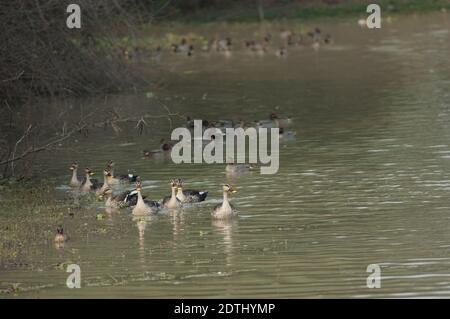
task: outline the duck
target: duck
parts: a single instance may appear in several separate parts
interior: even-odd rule
[[[161,151],[166,152],[168,152],[172,150],[174,144],[170,142],[168,142],[164,139],[161,139],[160,142],[160,147]]]
[[[270,115],[270,119],[275,122],[277,127],[284,127],[288,126],[292,124],[292,120],[291,117],[280,118],[276,113],[272,112]]]
[[[72,187],[79,187],[81,186],[81,182],[79,181],[77,175],[78,165],[75,161],[69,168],[72,172],[72,176],[69,185]]]
[[[279,48],[279,49],[275,51],[275,55],[278,57],[286,57],[287,55],[287,49],[284,47],[283,47]]]
[[[180,44],[173,44],[171,45],[173,52],[178,53],[187,53],[188,57],[189,56],[193,55],[193,51],[194,49],[193,45],[188,44],[186,39],[184,38],[182,38]]]
[[[228,162],[226,165],[226,172],[229,174],[236,174],[249,172],[253,170],[254,168],[253,166],[246,164],[235,164],[231,162]]]
[[[262,43],[264,44],[257,43],[253,40],[249,41],[246,41],[245,44],[247,48],[248,49],[252,52],[257,54],[261,54],[261,55],[267,52],[268,51],[267,46],[268,43]]]
[[[135,206],[137,203],[137,196],[138,194],[136,190],[122,192],[116,195],[113,195],[113,190],[108,186],[103,190],[102,195],[106,197],[105,206],[105,207],[114,208],[122,208],[131,206]]]
[[[232,42],[232,41],[230,37],[226,37],[228,38],[217,40],[217,41],[215,45],[217,53],[218,52],[224,52],[229,51],[231,50]]]
[[[181,202],[177,197],[177,191],[178,185],[177,180],[173,179],[172,179],[170,183],[172,192],[170,196],[166,196],[162,201],[162,204],[164,208],[172,209],[181,208],[182,206]]]
[[[91,191],[96,190],[102,186],[101,182],[100,184],[96,179],[91,179],[90,177],[95,174],[91,171],[91,169],[90,168],[86,168],[85,171],[85,178],[82,183],[80,187],[81,191],[87,192]]]
[[[109,187],[108,181],[108,177],[110,173],[109,172],[107,168],[106,167],[103,171],[103,175],[104,179],[102,186],[96,190],[96,196],[100,198],[104,195],[104,191]]]
[[[139,176],[134,174],[129,173],[127,174],[119,174],[115,175],[114,172],[114,168],[115,164],[113,161],[109,161],[106,166],[106,171],[107,169],[108,173],[106,176],[107,183],[110,185],[114,185],[124,183],[134,183],[138,180]]]
[[[178,200],[182,203],[194,203],[201,202],[205,200],[208,194],[208,191],[187,190],[183,190],[183,182],[180,178],[177,181],[177,192],[176,196]]]
[[[66,237],[64,234],[63,226],[59,225],[56,230],[56,234],[54,240],[55,244],[61,244],[65,242],[67,238]]]
[[[287,40],[291,37],[293,36],[293,32],[291,30],[285,29],[281,29],[279,35],[281,39],[286,41]]]
[[[232,194],[237,192],[231,185],[227,184],[226,184],[222,186],[223,192],[223,202],[215,206],[212,213],[212,217],[215,219],[219,219],[220,220],[233,218],[237,216],[238,212],[234,206],[229,202],[228,198],[229,194]]]
[[[145,199],[144,198],[141,193],[142,185],[141,186],[141,181],[137,181],[136,183],[136,187],[134,192],[130,192],[129,196],[137,195],[137,200],[136,204],[132,210],[133,215],[139,215],[153,213],[157,213],[160,208],[160,204],[156,201]],[[125,200],[127,200],[128,196],[126,196]]]

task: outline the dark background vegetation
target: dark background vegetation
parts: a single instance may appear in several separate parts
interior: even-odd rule
[[[120,34],[126,34],[132,38],[138,37],[139,31],[144,26],[154,23],[166,23],[172,21],[195,23],[223,20],[230,21],[259,21],[267,19],[306,19],[323,16],[358,15],[365,12],[365,6],[373,1],[359,0],[174,0],[78,0],[74,1],[58,0],[13,0],[0,3],[0,21],[1,25],[0,44],[0,177],[18,175],[13,163],[21,160],[25,168],[31,166],[35,153],[47,150],[89,125],[83,118],[67,127],[59,128],[59,135],[47,125],[42,117],[34,116],[39,100],[98,94],[114,93],[149,84],[139,72],[124,61],[120,48],[114,46],[114,39]],[[389,11],[438,9],[449,6],[449,0],[381,0],[376,2]],[[82,10],[82,29],[68,29],[66,25],[66,6],[71,3],[79,4]],[[28,174],[20,173],[21,179]]]

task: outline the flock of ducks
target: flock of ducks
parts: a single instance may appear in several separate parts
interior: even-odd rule
[[[261,128],[279,128],[279,139],[283,142],[288,142],[294,140],[296,136],[296,132],[294,131],[287,130],[287,127],[292,126],[293,120],[290,116],[282,117],[278,116],[275,112],[271,112],[267,119],[256,120],[252,122],[246,122],[242,120],[233,121],[229,119],[209,120],[202,120],[202,127],[203,131],[209,128],[215,128],[219,130],[225,140],[226,136],[226,128],[241,128],[246,129],[250,127],[256,128],[257,130]],[[151,150],[146,149],[142,150],[143,159],[151,159],[161,155],[168,155],[175,144],[172,142],[162,138],[159,143],[159,148]],[[184,126],[185,127],[192,131],[194,128],[194,120],[187,116]],[[238,165],[231,163],[227,163],[227,172],[231,172],[236,169],[236,167],[242,168],[242,165]],[[212,134],[211,139],[215,140],[216,136]],[[211,140],[204,140],[205,143],[209,143]]]
[[[131,208],[133,215],[140,216],[144,216],[148,214],[157,214],[166,210],[177,210],[182,208],[186,205],[193,204],[205,201],[209,191],[201,191],[190,189],[184,189],[184,184],[182,179],[172,179],[170,182],[171,194],[159,200],[151,200],[142,194],[142,184],[139,176],[132,174],[114,174],[114,161],[109,161],[106,165],[103,171],[104,179],[102,183],[97,180],[92,178],[93,172],[89,167],[84,170],[85,175],[84,179],[80,181],[78,177],[78,164],[73,162],[69,169],[73,172],[68,186],[83,193],[96,195],[98,199],[104,200],[105,207],[114,209]],[[223,201],[214,207],[211,213],[212,219],[225,220],[237,217],[238,212],[234,206],[230,203],[228,198],[230,194],[236,193],[235,188],[227,183],[222,186],[223,196]],[[239,164],[227,163],[226,170],[228,172],[232,171],[239,172],[245,172],[253,169],[249,165]],[[67,239],[64,233],[62,226],[58,226],[54,240],[56,244],[61,244]],[[114,192],[119,185],[129,186],[134,185],[132,189]]]
[[[193,56],[195,52],[200,52],[204,54],[209,54],[214,52],[229,56],[235,51],[242,51],[253,54],[260,55],[272,54],[278,57],[285,57],[288,53],[288,49],[310,46],[317,51],[323,45],[330,45],[333,41],[331,36],[328,32],[324,34],[320,28],[316,27],[313,30],[306,33],[297,33],[289,29],[283,28],[279,30],[278,39],[270,33],[265,34],[261,40],[253,39],[249,39],[242,41],[238,41],[229,36],[222,38],[217,37],[210,39],[206,39],[202,38],[198,39],[194,37],[190,38],[182,37],[178,43],[172,43],[165,49],[159,46],[152,50],[143,47],[135,46],[133,47],[123,46],[116,48],[114,53],[126,61],[139,62],[144,62],[152,60],[160,60],[164,50],[173,53],[188,56]]]

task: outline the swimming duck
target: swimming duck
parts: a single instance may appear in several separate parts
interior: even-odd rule
[[[177,192],[176,196],[178,200],[182,203],[192,203],[201,202],[205,200],[208,194],[208,192],[207,191],[187,190],[183,190],[183,182],[180,178],[177,181]]]
[[[170,183],[172,192],[170,196],[166,196],[162,201],[162,205],[166,208],[171,209],[181,208],[182,206],[181,202],[177,197],[177,192],[178,184],[176,180],[172,179]]]
[[[287,49],[283,47],[282,47],[276,51],[275,54],[278,57],[283,57],[287,56]]]
[[[293,36],[293,32],[290,30],[285,29],[281,29],[279,35],[282,40],[287,40],[288,38]]]
[[[215,47],[216,47],[216,51],[219,52],[229,51],[231,50],[232,42],[230,37],[228,37],[224,39],[217,40]]]
[[[229,203],[228,199],[228,195],[237,192],[231,185],[227,184],[224,184],[222,190],[223,188],[223,201],[222,203],[215,206],[212,213],[212,217],[215,219],[227,219],[235,217],[238,215],[238,211],[234,208],[234,206]]]
[[[262,43],[264,44],[257,43],[254,41],[248,41],[246,44],[247,47],[251,52],[262,55],[268,51],[267,47],[267,43]]]
[[[64,231],[62,225],[58,226],[56,232],[57,232],[55,236],[54,241],[56,244],[60,244],[65,242],[66,240],[66,236],[64,235]]]
[[[108,177],[110,173],[108,169],[106,167],[103,171],[103,174],[104,180],[102,185],[101,188],[100,188],[96,190],[96,195],[99,197],[101,197],[105,194],[103,194],[106,189],[109,188],[108,179]]]
[[[172,148],[174,144],[170,142],[168,142],[164,139],[161,139],[160,142],[160,149],[165,152],[171,151]]]
[[[270,115],[270,119],[275,122],[277,127],[284,127],[288,126],[292,124],[292,120],[289,116],[285,118],[280,118],[276,113],[272,112]]]
[[[313,30],[315,31],[308,32],[308,36],[312,37],[311,38],[313,43],[318,42],[320,42],[321,38],[321,30],[317,27]]]
[[[114,185],[122,183],[135,183],[139,177],[138,175],[132,174],[131,173],[125,174],[114,174],[114,168],[115,164],[113,161],[109,161],[106,166],[106,170],[110,173],[106,175],[107,183],[110,185]]]
[[[229,162],[226,165],[226,172],[229,174],[236,174],[249,172],[254,169],[254,167],[250,165],[246,164],[236,164]]]
[[[95,190],[101,187],[102,185],[95,179],[91,179],[90,177],[95,174],[91,171],[91,169],[90,168],[86,168],[85,171],[85,178],[82,183],[80,189],[85,192],[87,192]]]
[[[77,173],[78,165],[75,161],[69,168],[72,172],[72,176],[69,185],[73,187],[79,187],[81,186],[81,182],[78,180]]]
[[[136,190],[122,192],[116,195],[113,195],[113,193],[112,189],[108,186],[103,190],[102,195],[106,197],[105,206],[105,207],[114,208],[122,208],[131,206],[135,206],[137,203],[137,194],[138,194]]]
[[[194,48],[193,45],[190,45],[186,42],[188,41],[184,38],[183,37],[180,44],[172,44],[171,46],[173,50],[173,52],[178,53],[187,53],[188,56],[191,56],[193,53]]]
[[[135,192],[137,195],[137,201],[132,211],[133,214],[138,215],[151,213],[155,213],[160,209],[160,205],[158,202],[150,200],[144,199],[141,193],[141,183],[142,182],[138,181],[136,183],[136,187]],[[130,192],[130,195],[134,195],[134,192]],[[124,198],[127,199],[128,197]]]

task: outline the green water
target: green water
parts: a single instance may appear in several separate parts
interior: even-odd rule
[[[288,129],[296,132],[296,139],[280,145],[280,169],[276,175],[251,174],[230,178],[221,164],[176,165],[165,159],[142,160],[141,150],[157,148],[159,139],[170,136],[169,122],[164,119],[148,119],[149,126],[142,136],[137,135],[133,124],[125,125],[119,137],[110,129],[92,131],[88,138],[76,137],[56,152],[41,154],[38,167],[41,174],[51,176],[58,211],[29,211],[26,205],[0,210],[1,227],[16,226],[19,232],[31,232],[34,236],[24,236],[15,264],[5,258],[0,269],[0,287],[6,289],[16,282],[24,290],[17,293],[17,297],[295,297],[448,297],[450,293],[450,200],[450,142],[450,90],[450,19],[449,14],[438,13],[422,16],[403,16],[383,25],[381,30],[360,29],[354,20],[317,23],[333,35],[334,44],[316,50],[308,46],[290,51],[285,59],[274,55],[256,56],[237,50],[229,57],[196,53],[193,57],[163,56],[157,68],[171,71],[164,79],[164,89],[152,98],[139,94],[73,101],[60,107],[84,108],[84,113],[95,107],[115,108],[123,114],[145,114],[163,102],[172,111],[205,119],[242,119],[248,121],[265,118],[273,111],[292,115],[295,124]],[[129,210],[107,211],[95,200],[74,200],[66,186],[71,177],[67,166],[76,159],[82,167],[89,166],[100,175],[105,161],[115,159],[117,172],[136,171],[144,181],[144,194],[155,200],[169,194],[168,180],[175,177],[185,179],[185,187],[210,191],[206,202],[174,212],[143,218],[133,217]],[[241,212],[233,222],[214,222],[209,215],[213,207],[221,201],[221,185],[227,181],[239,190],[230,200]],[[75,263],[81,266],[82,289],[68,289],[65,284],[68,275],[60,263]],[[367,289],[368,264],[379,264],[382,272],[381,289]],[[61,222],[70,239],[63,248],[55,249],[53,242],[54,231]],[[227,29],[234,36],[255,33],[253,28],[238,24]],[[217,25],[209,33],[223,35],[228,26]],[[183,122],[174,117],[173,128]],[[3,293],[1,297],[15,296]]]

